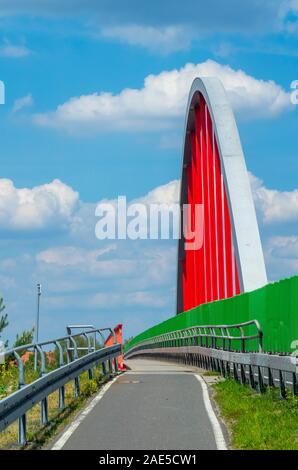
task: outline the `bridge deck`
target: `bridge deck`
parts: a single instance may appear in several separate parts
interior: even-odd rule
[[[141,449],[161,450],[180,449],[186,450],[203,449],[217,449],[213,428],[204,403],[202,387],[190,367],[145,360],[126,360],[130,370],[117,378],[102,398],[86,416],[75,430],[68,434],[68,439],[63,439],[63,434],[57,442],[59,448],[66,449],[126,450]]]

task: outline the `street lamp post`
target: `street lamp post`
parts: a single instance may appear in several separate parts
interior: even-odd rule
[[[39,282],[37,285],[37,313],[36,317],[35,334],[35,343],[38,343],[39,335],[39,322],[40,304],[41,289],[41,285]],[[34,365],[34,370],[38,369],[37,368],[37,351],[35,348]]]

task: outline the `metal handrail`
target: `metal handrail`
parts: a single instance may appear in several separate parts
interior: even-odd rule
[[[3,352],[4,356],[14,354],[12,353],[17,352],[21,350],[27,350],[34,349],[37,345],[42,346],[53,344],[58,341],[58,342],[67,340],[71,338],[79,337],[84,335],[84,332],[60,337],[57,339],[53,339],[41,342],[35,343],[30,343],[20,346],[6,350]],[[97,333],[108,331],[111,333],[113,332],[113,328],[103,328],[97,329],[95,328],[91,330],[86,332],[86,334]],[[116,340],[114,343],[116,344]]]
[[[298,358],[291,355],[280,355],[267,353],[262,351],[263,332],[257,319],[242,323],[230,325],[209,325],[195,326],[162,334],[143,341],[129,348],[125,353],[125,359],[141,357],[172,361],[180,363],[187,364],[209,370],[215,371],[225,377],[231,377],[243,384],[247,384],[262,393],[265,391],[266,386],[272,387],[279,386],[281,399],[287,397],[287,388],[291,387],[293,395],[298,395]],[[251,347],[246,351],[246,341],[258,340],[259,352],[253,352]],[[245,327],[254,325],[256,329],[256,334],[245,334]],[[241,341],[241,348],[232,349],[232,341]],[[234,336],[233,329],[239,331],[239,336]],[[217,345],[220,339],[222,345]]]
[[[66,345],[65,351],[67,355],[67,363],[71,362],[69,352],[73,352],[73,360],[78,358],[78,351],[88,351],[88,347],[78,347],[74,338],[85,337],[89,335],[98,333],[103,338],[103,332],[108,331],[111,333],[114,332],[112,328],[107,327],[98,329],[94,328],[87,331],[65,336],[58,338],[36,343],[31,343],[4,351],[4,357],[14,355],[18,365],[19,375],[18,384],[18,388],[20,388],[25,384],[24,379],[24,364],[18,352],[21,351],[28,351],[33,350],[35,354],[39,354],[41,361],[41,373],[46,374],[46,367],[45,352],[42,347],[53,344],[58,348],[60,356],[60,349],[58,345],[60,345],[63,351],[63,346],[61,346],[61,342],[65,342],[67,346]],[[94,337],[94,351],[96,347],[96,337]],[[71,328],[80,327],[82,325],[72,325]],[[116,344],[116,337],[114,333],[114,344]],[[74,347],[69,347],[71,343]],[[63,352],[62,354],[62,361],[63,359]]]
[[[184,340],[183,341],[191,340],[196,338],[200,339],[201,344],[204,337],[207,341],[205,346],[210,347],[208,341],[211,337],[211,346],[217,347],[217,340],[222,340],[222,349],[232,350],[232,341],[241,341],[241,348],[243,353],[245,349],[245,342],[254,339],[258,340],[258,348],[259,352],[262,352],[262,347],[263,333],[260,324],[256,319],[236,324],[212,325],[198,325],[178,330],[176,330],[152,337],[137,344],[128,349],[126,353],[137,348],[148,345],[160,343],[167,343],[170,341]],[[257,331],[255,334],[247,334],[246,336],[243,329],[248,326],[255,326]],[[238,336],[231,334],[231,330],[235,329],[239,332]],[[226,342],[228,342],[228,346],[226,349]],[[217,334],[216,330],[220,330]]]

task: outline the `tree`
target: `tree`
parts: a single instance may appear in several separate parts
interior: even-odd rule
[[[0,317],[0,337],[1,339],[1,334],[3,331],[8,325],[9,324],[8,320],[8,316],[9,315],[5,314]],[[3,302],[3,298],[0,298],[0,314],[2,313],[5,308],[5,306]],[[5,349],[7,347],[8,343],[8,341],[6,341],[4,345]]]
[[[32,330],[24,330],[20,335],[18,334],[16,335],[16,339],[14,343],[13,348],[17,348],[17,347],[25,345],[30,344],[33,342],[34,332],[34,328],[30,329]],[[26,349],[22,350],[19,350],[18,353],[21,357],[26,351]],[[11,359],[12,361],[14,358],[14,356],[12,356]]]
[[[16,339],[13,347],[16,348],[20,346],[30,344],[33,342],[34,332],[34,328],[30,329],[32,330],[24,330],[19,336],[17,333],[16,338]]]

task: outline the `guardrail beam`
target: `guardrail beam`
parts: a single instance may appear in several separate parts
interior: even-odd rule
[[[92,379],[92,368],[101,365],[104,375],[106,372],[106,362],[110,363],[111,369],[113,361],[115,372],[117,372],[117,364],[118,356],[122,354],[122,346],[117,343],[111,346],[105,346],[100,349],[96,349],[96,335],[99,334],[103,339],[103,331],[111,331],[110,327],[102,329],[92,329],[89,331],[44,342],[24,345],[5,352],[9,358],[13,353],[17,362],[19,371],[18,384],[18,390],[0,401],[0,431],[1,431],[18,419],[18,441],[19,445],[23,446],[27,443],[26,430],[26,412],[39,403],[41,408],[41,424],[44,425],[48,423],[48,395],[58,390],[59,406],[62,410],[65,406],[65,384],[72,380],[75,382],[75,396],[79,396],[80,392],[79,376],[87,370],[89,379]],[[24,367],[21,355],[24,350],[32,351],[39,355],[40,361],[40,377],[27,385],[25,382]],[[46,366],[46,354],[43,347],[53,343],[58,350],[58,367],[53,370],[47,371]],[[88,347],[82,347],[78,348],[76,341],[77,337],[84,337],[87,341]],[[67,357],[67,364],[64,364],[64,353]],[[89,337],[89,334],[92,338],[93,346]]]

